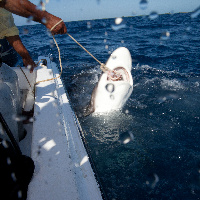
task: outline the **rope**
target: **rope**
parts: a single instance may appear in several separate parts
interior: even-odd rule
[[[120,78],[122,78],[120,73],[115,70],[111,70],[103,63],[102,63],[95,57],[84,47],[73,37],[68,33],[66,34],[74,41],[82,48],[93,58],[101,65],[100,68],[105,74],[107,72],[108,73],[108,77],[113,81],[117,81],[122,79]]]
[[[61,20],[55,24],[50,30],[50,32],[52,32],[54,28],[62,22],[64,21],[62,20]]]
[[[32,89],[31,85],[25,73],[21,67],[21,66],[18,65],[18,68],[19,66],[26,79],[31,89]]]
[[[62,72],[62,65],[61,58],[60,49],[58,45],[54,36],[52,35],[53,38],[55,43],[58,50],[59,56],[60,68],[61,72],[60,72],[59,76],[58,76],[54,78],[44,80],[36,82],[34,85],[37,85],[39,83],[48,81],[57,79],[61,76]]]
[[[39,83],[53,80],[57,79],[61,76],[62,72],[62,65],[61,58],[60,49],[54,36],[53,34],[52,36],[58,50],[59,56],[60,68],[61,70],[59,76],[58,76],[54,78],[44,80],[36,82],[34,85],[34,87],[32,91],[34,95],[35,93],[35,86]],[[29,84],[30,87],[32,88],[30,83],[26,75],[21,67],[19,66],[21,70]],[[51,31],[59,24],[64,20],[62,20],[60,21],[53,26],[50,30]],[[38,65],[42,59],[35,65],[39,66]]]
[[[96,57],[95,57],[84,47],[73,37],[68,33],[66,34],[74,41],[82,48],[92,57],[102,66],[100,67],[103,72],[112,71],[108,68],[107,68],[105,64],[100,62]]]
[[[108,67],[105,67],[107,66],[103,63],[102,63],[94,56],[84,47],[73,37],[68,33],[66,34],[83,49],[94,59],[100,64],[100,68],[104,73],[107,72],[108,72],[108,76],[109,76],[111,80],[116,81],[116,80],[120,80],[120,74],[117,74],[119,73],[113,70],[112,72]],[[52,36],[58,50],[59,55],[60,71],[61,69],[59,76],[58,76],[54,78],[44,80],[36,82],[34,85],[33,94],[35,90],[35,86],[39,83],[53,80],[57,79],[61,76],[62,72],[62,67],[61,56],[60,49],[55,38],[53,34],[52,35]],[[62,22],[64,21],[62,20],[61,20],[55,24],[50,30],[52,32],[54,28]],[[21,67],[20,68],[24,75],[30,86],[31,88],[31,85],[29,81]],[[41,60],[37,63],[37,65],[39,64]]]

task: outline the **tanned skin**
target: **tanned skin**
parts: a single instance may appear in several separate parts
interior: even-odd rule
[[[46,28],[50,30],[54,25],[61,21],[61,18],[55,16],[51,14],[46,11],[44,11],[37,9],[36,5],[32,4],[30,1],[26,0],[4,0],[0,2],[0,7],[1,7],[17,15],[28,18],[33,16],[33,21],[38,22],[46,26]],[[27,50],[23,44],[19,36],[15,34],[15,36],[6,37],[6,38],[11,45],[22,58],[23,62],[26,67],[29,65],[31,66],[30,72],[32,72],[36,65],[29,54]],[[64,22],[60,22],[51,32],[53,34],[63,34],[67,33],[67,29]]]

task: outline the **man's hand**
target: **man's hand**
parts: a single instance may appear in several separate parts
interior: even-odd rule
[[[37,66],[34,61],[33,61],[31,57],[26,57],[28,58],[22,58],[23,62],[26,68],[27,67],[30,71],[31,74],[36,66],[37,68]]]
[[[52,31],[50,32],[54,35],[55,34],[65,34],[67,33],[67,29],[65,24],[62,20],[61,22],[62,19],[57,17],[53,15],[48,13],[48,16],[47,21],[45,25],[48,29]],[[52,29],[52,27],[53,27],[54,27],[53,30],[50,29]]]

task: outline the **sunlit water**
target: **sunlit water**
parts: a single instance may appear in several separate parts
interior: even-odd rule
[[[200,43],[200,17],[189,14],[159,15],[154,11],[150,16],[118,19],[119,23],[114,19],[72,22],[66,23],[69,33],[73,36],[87,49],[102,62],[106,62],[111,52],[118,47],[125,46],[130,50],[133,61],[132,73],[134,84],[133,93],[122,110],[105,115],[91,115],[83,118],[81,111],[89,103],[92,91],[97,82],[101,72],[98,63],[94,60],[67,36],[56,36],[60,48],[64,70],[62,77],[72,105],[80,121],[86,141],[88,151],[92,158],[96,173],[106,199],[112,200],[117,199],[121,200],[138,199],[199,199],[200,193]],[[52,54],[52,59],[58,63],[58,54],[50,36],[40,24],[32,26],[20,27],[23,42],[36,60],[38,56]]]

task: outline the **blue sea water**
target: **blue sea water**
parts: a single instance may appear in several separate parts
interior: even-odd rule
[[[72,106],[78,117],[83,131],[86,145],[105,199],[114,200],[151,199],[184,199],[188,200],[200,199],[200,42],[200,16],[191,17],[191,13],[181,13],[172,15],[166,14],[152,17],[144,16],[123,18],[122,24],[116,25],[113,19],[108,19],[72,22],[66,22],[68,32],[104,64],[114,49],[123,46],[130,50],[133,59],[132,72],[134,84],[133,93],[122,110],[105,115],[91,115],[84,117],[81,112],[85,106],[89,103],[92,91],[101,73],[100,65],[67,36],[55,36],[61,50],[62,63],[64,68],[62,78]],[[51,37],[42,25],[30,25],[19,27],[22,41],[29,50],[33,58],[37,60],[40,55],[51,55],[52,60],[58,63],[58,53]]]

